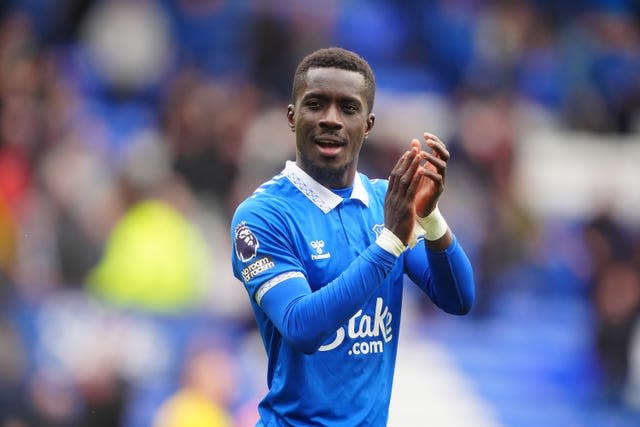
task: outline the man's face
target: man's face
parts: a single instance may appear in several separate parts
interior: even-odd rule
[[[288,107],[288,119],[290,126],[296,131],[297,165],[320,183],[330,188],[340,188],[352,185],[357,166],[358,155],[365,137],[373,127],[375,117],[368,112],[369,107],[366,102],[366,89],[364,77],[360,73],[333,68],[312,68],[307,71],[305,82],[298,93],[295,104]]]

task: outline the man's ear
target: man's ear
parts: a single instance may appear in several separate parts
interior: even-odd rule
[[[365,128],[364,137],[367,138],[372,129],[373,129],[375,121],[375,115],[372,113],[370,113],[366,121]]]
[[[296,131],[295,130],[295,115],[294,106],[293,104],[289,104],[287,108],[287,120],[292,132]]]

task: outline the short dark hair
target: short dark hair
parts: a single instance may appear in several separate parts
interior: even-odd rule
[[[336,68],[344,70],[358,72],[364,77],[366,91],[365,95],[368,106],[368,112],[372,111],[375,94],[375,79],[370,66],[366,60],[356,53],[339,47],[330,47],[318,50],[304,57],[298,65],[294,75],[292,93],[292,102],[295,104],[298,94],[304,82],[305,76],[309,69],[314,68]]]

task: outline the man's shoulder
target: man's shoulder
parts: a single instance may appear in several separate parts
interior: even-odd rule
[[[274,213],[284,210],[291,201],[291,184],[283,174],[278,174],[255,189],[252,194],[247,197],[240,203],[236,209],[236,214],[241,213],[260,212],[263,216],[273,211]]]
[[[378,178],[372,178],[362,172],[358,172],[359,175],[363,184],[368,184],[376,187],[379,186],[385,186],[385,188],[388,183],[388,179]]]
[[[388,187],[388,180],[379,178],[370,178],[365,174],[360,172],[359,174],[361,182],[366,189],[371,193],[378,195],[380,194],[385,195]]]
[[[259,185],[250,195],[243,200],[242,204],[259,204],[272,203],[274,199],[285,198],[291,186],[285,175],[281,173],[277,175]]]

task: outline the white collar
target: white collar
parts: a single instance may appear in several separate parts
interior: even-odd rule
[[[293,161],[287,161],[283,173],[298,190],[302,192],[306,197],[326,214],[340,204],[339,203],[344,199],[319,183],[305,172]],[[369,204],[369,196],[361,181],[360,175],[356,173],[354,179],[352,194],[350,198],[360,200],[367,208]]]

